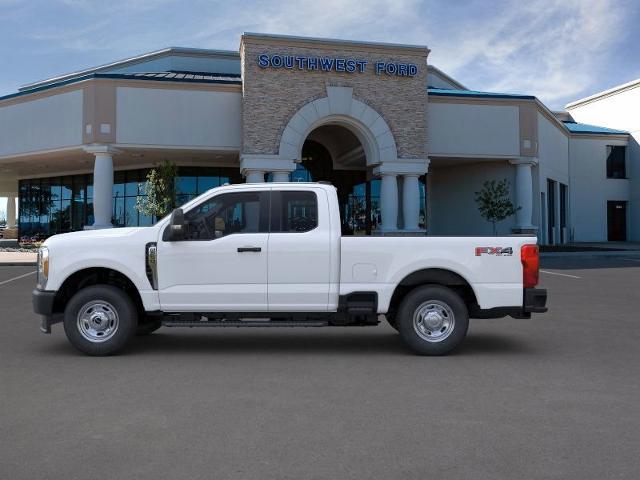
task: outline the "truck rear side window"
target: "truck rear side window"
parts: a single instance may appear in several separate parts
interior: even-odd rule
[[[306,191],[275,191],[272,193],[271,216],[271,232],[292,233],[301,233],[310,231],[314,229],[318,226],[318,206],[317,197],[314,192]]]

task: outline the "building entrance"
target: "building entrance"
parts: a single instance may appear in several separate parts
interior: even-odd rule
[[[370,235],[379,229],[381,220],[380,207],[380,180],[372,177],[367,167],[363,148],[356,136],[345,127],[334,125],[326,125],[313,130],[304,143],[300,163],[292,176],[292,181],[327,181],[334,185],[337,189],[341,215],[342,235]]]

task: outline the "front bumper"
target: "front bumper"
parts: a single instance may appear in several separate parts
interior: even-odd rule
[[[62,321],[62,314],[54,314],[54,302],[57,291],[49,291],[37,289],[34,289],[32,293],[32,303],[34,312],[42,316],[41,331],[45,333],[51,333],[51,325]]]

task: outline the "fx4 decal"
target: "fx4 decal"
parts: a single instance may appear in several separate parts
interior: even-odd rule
[[[499,256],[513,256],[513,247],[475,247],[475,256],[480,256],[484,254]]]

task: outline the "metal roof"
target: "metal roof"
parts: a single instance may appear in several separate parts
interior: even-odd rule
[[[171,70],[166,72],[138,72],[123,74],[97,74],[98,78],[107,75],[117,75],[117,78],[149,79],[154,80],[187,81],[203,81],[219,83],[241,83],[241,75],[204,72],[196,72]]]
[[[149,72],[121,74],[113,73],[94,73],[56,82],[6,95],[0,97],[0,101],[3,100],[24,96],[34,93],[91,79],[97,79],[101,78],[112,79],[122,79],[148,81],[157,81],[212,84],[231,84],[242,85],[241,75],[207,73],[185,72],[179,72],[171,71],[169,72]]]
[[[519,94],[508,93],[488,92],[468,90],[446,89],[428,87],[428,91],[429,95],[440,96],[454,96],[465,97],[488,98],[506,98],[525,99],[532,100],[536,98],[536,96]]]
[[[630,133],[623,130],[619,130],[603,127],[580,123],[568,121],[563,121],[564,125],[568,128],[571,133],[582,134],[593,134],[616,135],[627,135]]]
[[[176,47],[169,47],[159,50],[146,53],[94,67],[88,68],[51,78],[27,84],[20,87],[18,91],[28,90],[70,79],[117,68],[119,68],[148,61],[152,59],[176,54],[179,55],[202,56],[239,58],[239,53],[235,51],[219,50],[194,48]]]

